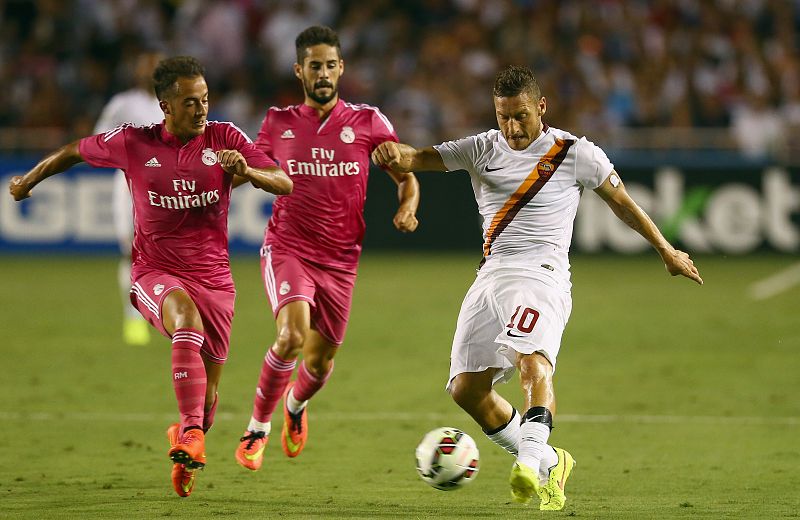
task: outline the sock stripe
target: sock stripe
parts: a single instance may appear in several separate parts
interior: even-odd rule
[[[202,341],[205,339],[203,334],[187,330],[179,330],[181,329],[175,331],[173,335],[173,339],[177,337],[184,337],[198,340]]]
[[[283,360],[272,351],[270,348],[267,354],[264,359],[266,363],[270,365],[274,370],[281,371],[293,370],[295,368],[297,360],[296,359],[290,360]]]
[[[256,421],[262,423],[268,423],[283,393],[296,365],[296,359],[288,360],[283,359],[269,347],[264,358],[257,387],[252,417]]]
[[[182,387],[189,387],[189,386],[202,384],[203,385],[207,384],[207,379],[194,379],[192,380],[179,380],[175,382],[175,386]],[[204,401],[204,396],[203,399]]]
[[[172,343],[174,344],[177,342],[186,342],[194,344],[202,347],[204,340],[203,336],[195,333],[181,332],[176,332],[172,338]]]

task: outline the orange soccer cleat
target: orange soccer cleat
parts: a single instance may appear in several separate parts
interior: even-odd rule
[[[202,469],[206,463],[206,459],[204,443],[204,435],[203,431],[197,428],[192,428],[184,432],[177,443],[173,444],[168,454],[172,461],[178,464],[184,464],[188,470]],[[177,441],[177,431],[172,434]],[[173,426],[168,431],[168,435]]]
[[[294,385],[294,382],[290,382],[283,395],[283,401],[284,421],[281,438],[283,451],[289,457],[293,458],[298,456],[302,451],[306,442],[308,433],[307,414],[307,406],[298,414],[294,414],[289,411],[287,407],[287,402],[288,394]]]
[[[251,431],[246,431],[240,439],[240,443],[235,454],[237,462],[244,467],[255,472],[261,467],[263,459],[263,453],[269,437],[262,431],[255,432]]]
[[[172,469],[171,478],[174,490],[180,497],[188,497],[192,492],[195,480],[196,470],[187,469],[184,464],[174,463]],[[179,438],[180,425],[176,423],[170,426],[167,431],[167,435],[171,448],[178,444]]]
[[[191,493],[193,489],[196,472],[199,470],[188,470],[184,464],[174,463],[172,471],[172,481],[173,487],[177,494],[182,497],[188,497]]]

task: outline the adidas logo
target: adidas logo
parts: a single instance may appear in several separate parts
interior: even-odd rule
[[[281,136],[282,139],[291,139],[295,138],[295,136],[291,129],[286,129]]]
[[[146,168],[147,167],[161,167],[161,165],[158,161],[156,157],[153,157],[145,163]]]

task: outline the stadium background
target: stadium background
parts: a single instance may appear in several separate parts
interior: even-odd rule
[[[553,436],[580,460],[567,510],[591,518],[774,518],[796,516],[798,447],[800,368],[797,322],[800,237],[800,2],[789,0],[525,0],[335,1],[4,0],[0,10],[0,179],[24,171],[46,152],[90,132],[103,105],[113,94],[130,87],[133,58],[145,48],[197,56],[207,65],[212,119],[231,120],[254,136],[267,106],[302,102],[292,70],[295,34],[310,24],[326,23],[340,31],[346,68],[339,91],[345,100],[379,105],[404,141],[422,146],[495,127],[490,87],[497,69],[513,62],[533,66],[548,102],[547,123],[590,138],[606,150],[635,198],[654,217],[668,238],[693,254],[707,283],[702,289],[665,277],[654,254],[591,193],[583,198],[574,236],[575,309],[565,339],[557,377],[561,422]],[[7,517],[151,517],[172,514],[309,517],[520,517],[525,512],[506,503],[504,481],[508,463],[441,391],[454,319],[479,255],[479,224],[467,175],[420,174],[422,197],[419,232],[403,237],[390,226],[396,195],[386,175],[373,170],[366,211],[368,229],[352,322],[335,381],[317,403],[319,445],[298,465],[270,456],[276,470],[245,479],[227,454],[248,411],[258,361],[273,333],[255,259],[271,201],[254,190],[237,192],[231,215],[233,268],[239,290],[232,345],[239,354],[227,366],[219,421],[209,449],[219,452],[190,503],[174,501],[167,484],[160,431],[174,412],[165,379],[167,361],[158,339],[150,349],[126,350],[120,345],[109,198],[110,172],[78,167],[44,183],[24,205],[0,196],[1,350],[9,366],[0,386],[7,400],[0,408],[0,488]],[[458,495],[433,493],[415,480],[410,454],[424,430],[451,422],[477,437],[484,466],[476,484]],[[61,433],[46,464],[29,435],[55,428]],[[500,390],[513,401],[518,393],[513,384]],[[299,489],[292,482],[316,482],[316,489]],[[119,397],[126,403],[124,417],[116,418]]]

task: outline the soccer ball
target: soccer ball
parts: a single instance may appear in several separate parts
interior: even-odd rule
[[[458,429],[450,427],[441,427],[427,433],[416,448],[416,468],[423,481],[437,489],[447,491],[457,489],[473,481],[479,471],[479,453],[475,441],[467,434]]]

